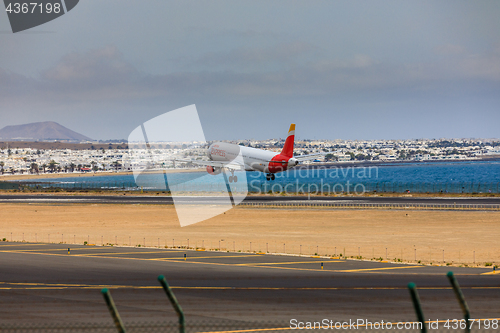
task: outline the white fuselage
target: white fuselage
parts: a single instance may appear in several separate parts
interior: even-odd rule
[[[209,147],[207,154],[212,161],[227,162],[243,163],[246,171],[258,171],[268,173],[274,173],[286,170],[295,166],[297,162],[294,158],[290,158],[283,156],[279,153],[248,147],[222,142],[216,142]],[[283,162],[282,163],[270,162],[271,160]]]

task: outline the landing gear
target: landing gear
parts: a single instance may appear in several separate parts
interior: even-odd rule
[[[266,179],[267,181],[271,180],[275,180],[275,174],[266,174]]]
[[[230,171],[232,175],[230,176],[229,176],[228,180],[230,183],[234,182],[235,184],[238,180],[238,177],[234,175],[234,170],[230,170]]]

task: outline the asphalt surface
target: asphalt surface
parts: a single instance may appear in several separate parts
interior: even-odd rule
[[[499,318],[500,292],[499,276],[484,268],[435,267],[377,262],[260,254],[174,250],[150,248],[83,246],[72,245],[68,254],[68,245],[0,242],[0,324],[35,323],[111,323],[111,318],[100,291],[104,287],[109,288],[122,318],[126,324],[135,321],[160,321],[177,318],[157,280],[159,274],[165,275],[185,312],[187,321],[224,321],[239,323],[260,320],[273,321],[277,326],[289,323],[292,318],[305,321],[328,319],[339,320],[362,318],[375,321],[415,321],[416,317],[407,287],[408,282],[416,282],[426,319],[462,318],[460,307],[446,277],[447,271],[454,271],[468,303],[473,318]]]
[[[405,204],[428,205],[500,205],[500,198],[496,197],[455,198],[433,197],[428,198],[412,197],[344,197],[300,196],[248,196],[242,201],[245,203],[295,203],[299,204],[310,203],[329,203],[380,204]],[[113,204],[173,204],[172,197],[149,195],[136,196],[132,195],[105,195],[101,196],[91,195],[63,195],[41,194],[25,194],[13,195],[5,194],[0,196],[0,203],[32,203],[36,202],[43,203],[90,203]],[[218,202],[219,198],[215,197],[186,196],[177,198],[187,203],[203,203]]]

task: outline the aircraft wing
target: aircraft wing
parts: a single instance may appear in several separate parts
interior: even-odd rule
[[[244,166],[235,162],[226,162],[210,161],[194,160],[178,159],[174,159],[171,161],[187,163],[191,163],[199,165],[216,167],[221,168],[225,168],[237,170],[244,170]]]
[[[306,155],[296,156],[293,157],[299,161],[304,161],[313,160],[321,156],[324,156],[333,152],[325,152],[321,153],[310,154]]]

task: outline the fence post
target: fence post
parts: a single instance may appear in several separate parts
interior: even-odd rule
[[[426,333],[427,331],[423,314],[420,301],[416,287],[415,283],[412,282],[408,284],[408,288],[410,292],[414,307],[419,321],[422,325],[421,333]]]
[[[464,315],[464,319],[466,323],[466,327],[465,332],[469,333],[470,332],[470,328],[469,324],[470,314],[468,306],[466,302],[463,294],[457,280],[456,279],[452,271],[451,271],[447,273],[447,276],[452,286],[458,301],[460,305]]]
[[[126,331],[123,323],[117,310],[113,300],[108,289],[104,287],[101,291],[105,300],[116,327],[120,333],[125,333]]]
[[[165,277],[163,275],[159,275],[158,279],[165,291],[169,300],[174,308],[179,318],[179,332],[181,333],[185,333],[185,320],[184,313],[174,294],[171,289],[167,282]]]

